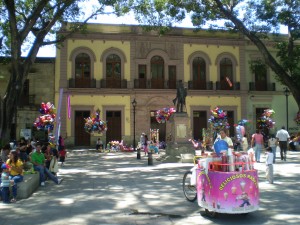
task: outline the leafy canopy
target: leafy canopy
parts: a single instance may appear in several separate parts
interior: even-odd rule
[[[255,44],[262,55],[265,62],[276,74],[275,78],[282,83],[290,88],[300,108],[299,90],[300,86],[300,0],[120,0],[122,1],[112,0],[117,15],[122,15],[131,10],[135,13],[136,19],[142,24],[146,24],[148,29],[156,29],[163,33],[167,32],[172,25],[181,21],[189,15],[196,30],[205,27],[211,29],[216,29],[242,33]],[[265,44],[265,40],[271,40],[278,52],[275,58]],[[279,33],[282,26],[286,27],[289,34],[284,36]]]

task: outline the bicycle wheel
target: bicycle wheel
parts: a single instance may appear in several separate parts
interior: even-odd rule
[[[183,179],[183,192],[187,200],[191,202],[194,202],[197,198],[196,186],[195,185],[191,185],[191,180],[192,172],[190,171],[188,171],[184,174]]]

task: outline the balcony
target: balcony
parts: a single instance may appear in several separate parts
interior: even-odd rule
[[[225,81],[217,81],[216,84],[216,90],[240,90],[240,82],[232,82],[232,86],[231,86]]]
[[[147,87],[147,79],[143,78],[138,78],[140,79],[134,79],[134,88],[141,89],[146,89]]]
[[[127,87],[127,80],[125,79],[119,80],[121,79],[101,79],[100,82],[100,88],[121,88],[126,89]]]
[[[213,83],[212,81],[206,82],[202,82],[188,81],[188,89],[193,90],[213,90]]]
[[[276,91],[276,87],[275,83],[255,82],[249,82],[249,91]]]
[[[82,78],[78,79],[70,78],[69,81],[69,88],[96,88],[96,80],[94,79],[90,79]]]
[[[163,79],[147,79],[141,78],[139,79],[135,79],[134,82],[134,88],[141,89],[176,89],[176,81],[171,81],[169,80],[167,81]]]

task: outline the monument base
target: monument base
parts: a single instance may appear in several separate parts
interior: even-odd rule
[[[187,160],[186,161],[194,162],[193,161],[193,157],[195,153],[192,143],[187,140],[189,139],[191,134],[189,124],[189,118],[186,112],[182,112],[180,113],[174,113],[169,120],[171,125],[170,128],[171,140],[167,143],[166,154],[162,160],[160,161],[169,162],[183,162],[183,155],[188,156],[189,156]]]
[[[164,160],[161,161],[168,162],[188,162],[192,163],[194,158],[195,152],[190,142],[186,142],[184,143],[168,143],[167,146],[166,151],[166,155],[164,156]]]

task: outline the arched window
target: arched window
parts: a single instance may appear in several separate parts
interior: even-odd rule
[[[232,84],[233,86],[233,65],[231,59],[227,58],[223,58],[220,62],[220,89],[223,90],[231,90],[233,89]]]
[[[91,62],[90,57],[88,54],[84,53],[81,53],[77,55],[75,59],[75,87],[80,88],[87,88],[91,87]]]
[[[114,54],[111,54],[107,56],[106,61],[106,82],[107,80],[106,87],[109,88],[121,88],[121,72],[122,74],[121,67],[121,59],[118,55]]]
[[[151,58],[151,88],[158,89],[163,89],[164,87],[164,61],[162,57],[159,56],[155,56]]]
[[[204,59],[200,57],[195,57],[193,60],[192,64],[193,82],[193,89],[200,89],[205,90],[206,88],[206,63]]]
[[[75,61],[75,78],[78,79],[90,79],[91,71],[91,61],[89,55],[85,54],[86,53],[81,53],[77,55]]]
[[[255,77],[255,90],[259,91],[263,91],[267,90],[267,67],[264,65],[255,65],[254,71]]]

